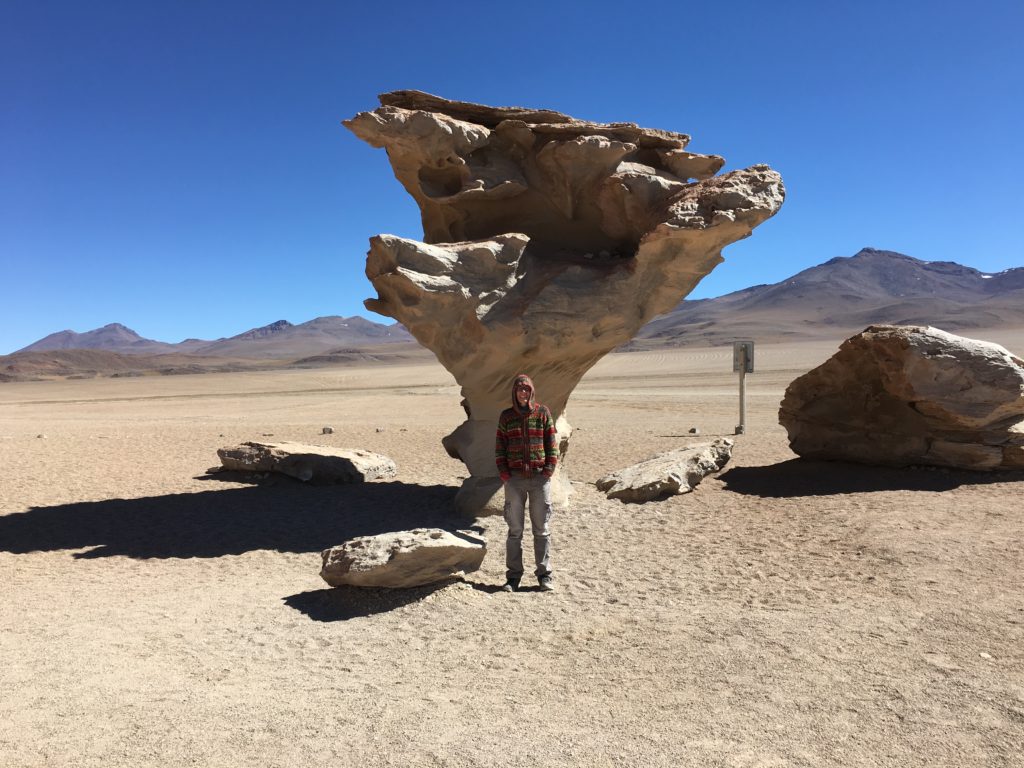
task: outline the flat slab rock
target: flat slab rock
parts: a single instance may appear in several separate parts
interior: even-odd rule
[[[359,449],[337,448],[286,441],[276,442],[259,442],[249,441],[233,447],[220,448],[217,452],[224,468],[230,470],[256,472],[275,472],[287,475],[305,482],[324,484],[357,483],[396,476],[397,472],[395,462],[387,456]]]
[[[707,475],[720,471],[730,459],[734,442],[728,438],[720,438],[710,442],[695,444],[661,454],[635,465],[609,474],[597,481],[596,486],[610,498],[633,503],[640,503],[689,492]]]
[[[345,585],[367,587],[407,588],[432,584],[451,578],[457,574],[478,570],[486,553],[485,541],[466,535],[459,535],[438,529],[415,529],[355,538],[322,552],[323,566],[320,575],[331,586]]]

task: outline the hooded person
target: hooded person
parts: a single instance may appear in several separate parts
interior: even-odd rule
[[[550,556],[549,526],[552,512],[550,481],[557,465],[557,436],[549,409],[535,400],[535,388],[529,376],[521,374],[515,377],[512,386],[512,406],[501,413],[497,428],[495,458],[498,471],[504,486],[505,496],[504,516],[508,527],[506,546],[506,578],[505,591],[517,591],[524,572],[522,547],[527,501],[529,505],[537,578],[542,591],[553,590]]]

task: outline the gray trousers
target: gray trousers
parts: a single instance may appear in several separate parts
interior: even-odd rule
[[[541,474],[529,478],[514,476],[504,485],[505,499],[504,515],[508,528],[506,547],[506,579],[521,579],[524,572],[522,546],[525,521],[525,510],[528,497],[536,568],[535,573],[538,577],[551,573],[550,564],[549,525],[552,513],[550,479]]]

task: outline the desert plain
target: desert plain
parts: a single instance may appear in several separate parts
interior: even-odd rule
[[[1024,476],[921,468],[895,469],[799,460],[790,450],[776,413],[787,383],[832,355],[841,338],[758,345],[755,373],[748,376],[747,433],[737,437],[730,464],[688,494],[637,506],[608,500],[593,485],[600,476],[685,443],[732,435],[737,422],[737,383],[728,346],[612,354],[590,371],[569,402],[567,416],[576,429],[565,464],[574,486],[572,505],[551,523],[556,592],[502,593],[505,525],[500,516],[461,521],[449,510],[466,467],[445,455],[439,440],[463,420],[457,384],[428,354],[395,363],[231,373],[6,383],[0,386],[0,766],[731,766],[1024,766]],[[357,535],[426,526],[471,530],[489,543],[482,569],[448,583],[410,590],[330,588],[318,576],[321,550]],[[384,452],[399,464],[396,480],[319,488],[283,478],[210,473],[218,447],[267,437]],[[1024,329],[971,334],[1024,354]]]

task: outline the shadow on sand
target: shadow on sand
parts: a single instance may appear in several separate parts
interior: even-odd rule
[[[0,551],[21,554],[37,551],[78,550],[72,557],[84,559],[120,556],[135,558],[212,558],[261,550],[297,553],[316,553],[353,537],[421,527],[435,527],[454,532],[458,530],[481,530],[453,512],[454,486],[424,486],[390,482],[315,487],[277,476],[258,486],[133,499],[115,499],[36,508],[0,517]],[[284,603],[318,621],[332,621],[384,612],[422,599],[451,581],[412,589],[378,589],[342,587],[310,591],[283,598]]]
[[[770,498],[785,498],[901,490],[922,491],[948,491],[964,485],[979,485],[1002,482],[1021,481],[1024,477],[1024,472],[985,472],[917,467],[901,468],[862,465],[852,463],[804,460],[798,458],[772,465],[753,467],[739,467],[728,470],[719,476],[727,490],[742,494]]]
[[[308,486],[288,480],[267,485],[132,499],[115,499],[36,508],[0,517],[0,551],[23,553],[40,551],[92,549],[74,554],[77,559],[122,556],[137,558],[210,558],[261,550],[300,553],[317,553],[352,537],[420,527],[436,527],[451,531],[471,528],[471,524],[453,512],[455,486],[424,486],[395,482],[378,482],[337,486]]]

